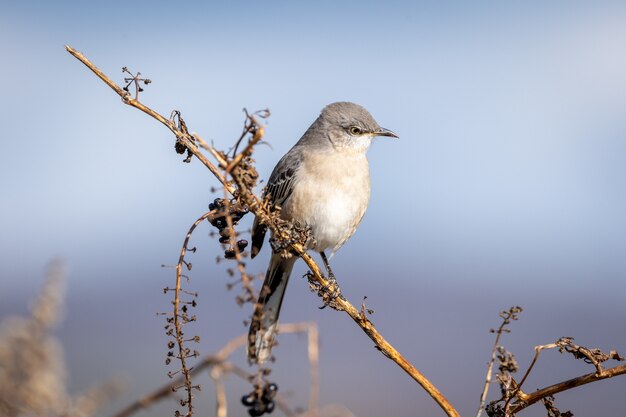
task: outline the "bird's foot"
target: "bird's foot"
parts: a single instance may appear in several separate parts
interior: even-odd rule
[[[334,309],[339,309],[338,304],[336,300],[339,298],[345,300],[337,281],[331,271],[327,280],[327,285],[321,286],[321,290],[319,294],[322,298],[325,304],[318,308],[323,309],[329,306]]]
[[[316,280],[311,272],[307,272],[305,275],[309,283],[310,289],[321,297],[324,303],[319,309],[330,307],[336,310],[343,310],[337,301],[337,299],[347,300],[342,294],[339,286],[334,276],[331,276],[326,279],[326,285],[322,285]]]

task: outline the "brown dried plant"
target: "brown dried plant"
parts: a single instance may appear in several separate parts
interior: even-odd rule
[[[177,353],[172,353],[181,363],[181,376],[175,380],[175,386],[186,389],[186,398],[180,402],[187,407],[186,416],[193,416],[191,377],[199,365],[194,368],[188,366],[187,360],[198,354],[185,347],[182,326],[192,320],[181,307],[181,288],[182,268],[191,269],[191,264],[184,260],[189,236],[195,227],[206,219],[219,229],[221,242],[228,245],[224,257],[236,260],[244,294],[239,302],[253,302],[256,297],[251,286],[252,279],[246,272],[243,260],[245,245],[236,239],[237,233],[234,229],[233,213],[252,212],[272,233],[272,246],[275,251],[282,251],[287,256],[298,256],[304,261],[309,269],[307,276],[312,290],[321,296],[326,306],[346,313],[366,334],[381,353],[399,366],[425,390],[449,417],[459,417],[458,413],[441,392],[394,348],[378,331],[368,317],[369,310],[363,305],[358,309],[343,296],[331,296],[339,293],[339,288],[323,275],[319,266],[305,250],[309,232],[281,219],[275,209],[254,193],[258,177],[252,157],[255,146],[261,142],[264,136],[264,126],[259,120],[269,115],[268,111],[246,114],[244,128],[241,135],[230,152],[222,152],[207,144],[199,135],[190,133],[179,111],[173,111],[170,119],[166,118],[139,101],[139,73],[131,80],[125,80],[136,85],[135,98],[125,89],[120,87],[78,51],[66,45],[66,50],[85,65],[122,98],[122,102],[138,109],[165,125],[176,137],[175,147],[177,152],[186,155],[184,162],[190,162],[195,156],[221,184],[225,197],[209,212],[200,217],[192,226],[183,245],[177,268],[175,288],[166,290],[175,292],[173,313],[168,317],[172,325],[168,330],[174,338],[172,348],[176,347]],[[555,393],[586,383],[626,373],[626,367],[619,366],[605,370],[598,366],[604,356],[597,354],[587,354],[594,351],[577,349],[571,344],[554,344],[565,351],[577,352],[596,366],[596,372],[554,385],[530,394],[523,393],[521,387],[533,364],[519,384],[511,376],[516,369],[515,358],[499,345],[500,336],[505,333],[511,320],[516,320],[521,309],[516,307],[502,314],[503,323],[497,331],[497,335],[478,413],[485,409],[489,416],[511,416],[530,405]],[[503,393],[502,398],[484,406],[495,360],[499,361],[499,372],[497,376]],[[219,409],[219,403],[223,402],[224,394],[220,379],[226,367],[214,368],[211,375],[215,382],[218,400],[218,416],[224,416],[226,411]],[[256,377],[255,390],[261,391],[261,380],[270,370],[259,368]],[[201,147],[214,158],[215,164],[202,152]],[[608,354],[609,358],[616,359],[620,356]],[[243,150],[238,150],[244,142]]]
[[[497,330],[491,328],[491,332],[497,334],[488,368],[486,381],[477,415],[479,417],[484,409],[489,417],[515,417],[517,413],[537,402],[542,401],[547,411],[549,417],[567,417],[572,415],[570,411],[561,413],[554,405],[554,395],[560,392],[590,383],[620,375],[626,374],[626,365],[619,365],[606,370],[602,364],[610,360],[625,361],[614,349],[607,354],[596,348],[592,349],[574,344],[572,337],[562,337],[554,343],[534,347],[535,354],[528,368],[518,383],[513,376],[519,369],[515,356],[500,344],[500,338],[502,334],[511,332],[508,326],[512,321],[517,320],[522,308],[516,306],[500,313],[503,322]],[[557,349],[562,353],[569,353],[576,359],[581,359],[595,367],[595,372],[587,374],[548,386],[530,393],[526,393],[521,389],[535,365],[541,352],[550,349]],[[496,376],[501,390],[501,397],[485,405],[486,396],[491,379],[493,364],[498,360],[498,372]]]
[[[216,416],[226,417],[228,408],[226,392],[223,382],[226,375],[233,375],[250,382],[257,377],[230,362],[230,358],[235,351],[245,346],[247,342],[247,335],[241,335],[230,341],[215,354],[206,356],[199,361],[189,372],[189,377],[196,376],[207,369],[214,383],[216,392]],[[281,324],[278,331],[282,334],[298,334],[305,333],[307,337],[307,351],[310,370],[310,386],[309,403],[307,413],[309,417],[317,415],[318,409],[319,385],[319,341],[317,324],[313,322],[305,322],[303,323]],[[141,410],[147,409],[151,406],[160,401],[173,397],[175,393],[171,388],[173,384],[167,384],[140,398],[113,416],[116,417],[128,417]],[[277,406],[286,416],[294,416],[295,414],[280,396],[276,397]],[[173,381],[174,385],[181,386],[185,384],[186,375],[180,375]]]
[[[66,50],[85,65],[122,98],[122,102],[140,110],[162,123],[176,136],[176,152],[188,154],[184,162],[190,162],[193,155],[218,179],[222,186],[240,205],[256,215],[273,233],[274,242],[303,259],[311,272],[308,277],[314,288],[321,287],[334,294],[340,290],[323,275],[319,266],[307,252],[305,245],[306,231],[299,230],[292,224],[280,219],[272,209],[259,197],[253,191],[258,177],[251,157],[254,148],[264,137],[264,126],[258,122],[258,114],[248,114],[243,137],[249,136],[245,148],[232,157],[205,144],[200,145],[197,136],[190,134],[178,111],[173,112],[174,117],[166,118],[142,103],[136,98],[132,98],[129,92],[120,87],[94,65],[83,55],[67,45]],[[420,372],[395,349],[378,331],[370,320],[357,308],[344,297],[336,297],[331,307],[347,313],[375,344],[377,349],[399,366],[427,391],[448,416],[458,417],[458,413],[441,392]],[[206,155],[199,150],[202,145],[216,160],[216,164],[210,162]],[[185,404],[188,409],[187,415],[193,415],[190,393]],[[186,381],[185,388],[190,392],[192,386]]]
[[[62,346],[52,332],[60,318],[64,296],[65,266],[59,262],[53,262],[49,267],[43,287],[30,312],[28,317],[7,317],[0,324],[0,416],[11,417],[43,416],[54,417],[90,417],[121,390],[121,381],[112,380],[73,397],[69,394],[66,385],[66,371]]]

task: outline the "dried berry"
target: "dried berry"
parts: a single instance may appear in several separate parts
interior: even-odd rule
[[[248,414],[253,417],[256,417],[261,416],[266,412],[266,408],[265,404],[262,403],[257,401],[248,409]]]
[[[242,397],[241,401],[244,406],[253,406],[256,400],[256,396],[255,392],[252,392]]]
[[[187,149],[185,145],[180,142],[177,141],[175,144],[175,151],[179,154],[183,154],[186,150]],[[126,91],[128,91],[127,89]]]
[[[271,384],[268,384],[264,387],[262,396],[262,400],[267,404],[273,401],[271,400],[275,397],[278,390],[278,386],[274,383],[269,383]]]

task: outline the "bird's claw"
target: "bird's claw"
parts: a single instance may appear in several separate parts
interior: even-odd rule
[[[338,297],[345,301],[345,297],[342,295],[341,290],[332,272],[327,279],[327,285],[320,287],[318,294],[323,298],[324,304],[318,308],[323,309],[329,306],[335,309],[339,309],[336,301]]]
[[[337,303],[336,299],[346,300],[342,294],[337,282],[333,276],[326,279],[326,285],[322,285],[316,280],[314,275],[309,271],[304,276],[308,281],[310,289],[321,297],[324,303],[324,305],[318,308],[322,309],[329,306],[334,309],[340,311],[344,309]]]

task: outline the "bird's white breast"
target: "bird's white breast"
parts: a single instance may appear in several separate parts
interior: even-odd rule
[[[282,216],[310,227],[316,242],[310,249],[321,251],[331,248],[334,253],[354,233],[364,214],[369,201],[370,191],[369,168],[365,153],[361,152],[318,152],[310,151],[298,172],[298,177],[292,194],[283,207]]]

